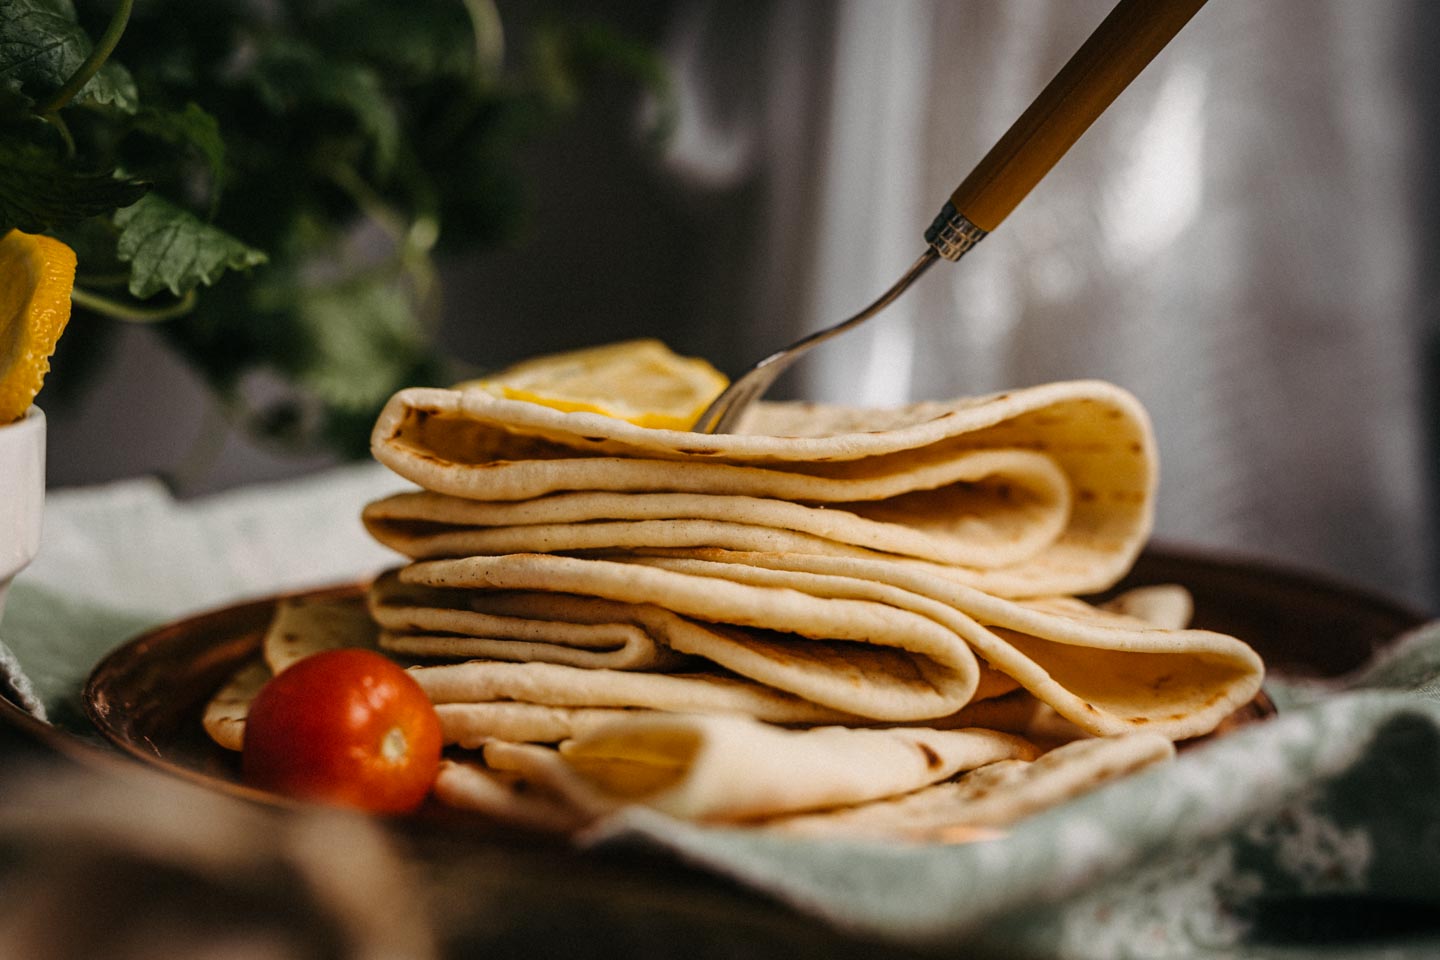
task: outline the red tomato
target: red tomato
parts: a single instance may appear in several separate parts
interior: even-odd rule
[[[254,786],[293,797],[386,813],[410,812],[423,801],[437,774],[443,737],[435,710],[421,687],[404,669],[376,651],[349,648],[324,651],[299,660],[270,680],[257,695],[249,708],[243,741],[242,764],[245,779]]]

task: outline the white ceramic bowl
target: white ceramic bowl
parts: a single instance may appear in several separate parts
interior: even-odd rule
[[[39,548],[45,480],[46,423],[41,409],[32,406],[25,417],[13,423],[0,426],[0,616],[3,612],[6,593],[13,577],[31,561]]]

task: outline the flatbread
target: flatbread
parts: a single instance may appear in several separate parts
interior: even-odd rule
[[[401,580],[462,591],[547,589],[631,603],[662,602],[681,615],[731,627],[707,633],[702,644],[687,650],[759,683],[841,711],[876,720],[919,721],[955,714],[973,700],[974,688],[962,673],[971,650],[1087,733],[1099,736],[1146,728],[1177,740],[1202,734],[1256,695],[1264,669],[1253,650],[1231,637],[1202,630],[1168,630],[1067,597],[1014,602],[891,564],[829,557],[696,551],[687,556],[585,558],[527,555],[419,562],[401,570]]]
[[[394,570],[377,577],[367,594],[370,617],[382,628],[378,645],[391,652],[418,658],[495,659],[525,662],[536,661],[591,668],[652,670],[673,669],[683,666],[687,658],[671,649],[666,638],[678,631],[703,629],[655,605],[620,604],[589,597],[568,596],[551,592],[517,591],[479,593],[436,590],[402,582]]]
[[[435,792],[445,802],[498,820],[538,829],[572,833],[639,802],[691,819],[744,822],[787,835],[824,839],[965,842],[1002,836],[1004,828],[1131,774],[1173,758],[1176,750],[1170,740],[1150,732],[1082,739],[1039,755],[1019,742],[964,730],[947,760],[936,749],[937,730],[850,731],[827,728],[776,737],[742,723],[671,717],[604,723],[561,749],[492,740],[485,748],[482,761],[445,762]],[[887,792],[857,803],[833,804],[834,797]],[[959,766],[958,775],[938,776],[950,766]],[[764,813],[783,808],[800,808],[802,812]],[[799,755],[804,761],[803,771],[791,766]],[[914,749],[925,768],[911,761]],[[747,789],[764,782],[765,790]]]
[[[574,832],[624,808],[629,801],[606,794],[570,769],[555,747],[493,740],[486,743],[481,759],[443,763],[437,777],[436,792],[447,803],[504,821],[511,821],[510,810],[523,811],[532,797],[567,832]]]
[[[590,815],[555,797],[548,795],[531,780],[514,771],[489,769],[477,762],[442,759],[433,790],[434,796],[448,806],[478,814],[491,820],[548,833],[572,833],[584,827],[593,819]]]
[[[726,678],[719,674],[682,676],[669,680],[635,682],[642,690],[613,684],[608,674],[590,674],[574,670],[543,670],[539,676],[513,668],[471,664],[452,670],[425,669],[416,674],[432,695],[448,700],[436,705],[446,743],[477,749],[489,740],[553,744],[612,719],[644,709],[738,713],[777,723],[868,723],[867,719],[798,703],[792,698],[777,698],[736,677]],[[1086,736],[1085,732],[1022,689],[1010,678],[982,664],[981,680],[973,701],[958,712],[926,723],[950,728],[981,727],[1019,734],[1036,743],[1053,746]],[[1128,593],[1116,597],[1112,604],[1126,607]],[[544,635],[545,622],[531,624],[537,634]],[[380,579],[395,584],[393,572]]]
[[[1179,739],[1198,736],[1255,696],[1263,678],[1263,664],[1251,648],[1231,636],[1203,630],[1169,629],[1068,596],[1009,601],[901,566],[843,559],[703,551],[654,558],[632,557],[628,562],[731,581],[793,587],[827,596],[883,598],[954,624],[981,657],[1093,735],[1109,735],[1143,727]],[[975,631],[953,617],[956,610],[982,629]]]
[[[280,599],[262,642],[264,660],[273,674],[277,674],[299,660],[324,650],[345,647],[375,648],[378,632],[362,600],[299,596]]]
[[[1083,739],[1056,748],[1031,761],[1016,759],[988,764],[955,779],[909,793],[862,805],[773,819],[765,826],[783,833],[816,837],[883,838],[930,842],[953,840],[966,841],[987,835],[986,828],[1002,828],[1087,793],[1111,781],[1174,757],[1175,747],[1168,739],[1152,733],[1134,733],[1110,737]]]
[[[739,675],[838,711],[878,719],[904,721],[951,714],[972,700],[979,683],[979,664],[964,640],[939,622],[888,604],[862,599],[816,596],[790,587],[774,589],[717,577],[698,577],[637,563],[535,555],[420,562],[400,570],[401,581],[439,588],[545,590],[639,604],[662,604],[683,617],[709,622],[712,628],[671,635],[668,642],[681,652],[700,656]]]
[[[922,728],[858,729],[826,726],[790,731],[741,717],[651,713],[614,720],[561,743],[558,749],[494,742],[484,747],[486,767],[515,773],[591,820],[636,802],[683,819],[730,822],[862,802],[909,791],[998,760],[1036,757],[1036,749],[1020,738],[988,730],[939,731]]]
[[[245,723],[251,701],[272,675],[270,669],[261,659],[247,661],[237,669],[207,703],[202,713],[202,725],[213,741],[223,748],[237,752],[242,749]]]
[[[1132,588],[1101,604],[1102,609],[1143,620],[1154,626],[1170,629],[1182,629],[1190,623],[1194,612],[1194,601],[1189,589],[1177,584],[1157,584]]]
[[[408,389],[394,395],[376,422],[371,445],[376,458],[431,494],[383,501],[366,512],[367,523],[378,538],[418,557],[654,546],[702,546],[865,555],[879,551],[938,566],[960,581],[1007,597],[1081,593],[1106,589],[1129,568],[1152,526],[1155,455],[1148,420],[1133,396],[1107,383],[1079,381],[944,403],[925,403],[888,411],[782,404],[761,405],[744,434],[710,435],[642,428],[606,416],[558,411],[473,390]],[[481,503],[467,508],[433,494]]]
[[[639,708],[658,711],[739,714],[778,723],[799,724],[865,722],[861,717],[817,704],[804,698],[723,672],[668,674],[578,668],[555,664],[474,660],[451,664],[413,667],[409,672],[438,707],[486,706],[498,703],[569,707]]]
[[[611,549],[637,542],[660,546],[724,546],[734,549],[802,550],[855,555],[878,553],[909,556],[946,564],[996,568],[1027,559],[1054,541],[1063,531],[1070,509],[1070,491],[1065,477],[1048,457],[1024,450],[957,453],[948,475],[927,478],[943,486],[870,502],[826,503],[823,507],[781,499],[704,493],[647,493],[599,491],[557,493],[518,502],[468,500],[427,491],[402,493],[367,505],[361,517],[378,541],[415,559],[519,552]]]
[[[519,743],[554,744],[573,737],[598,724],[621,718],[636,711],[651,708],[620,706],[566,706],[499,700],[437,704],[436,709],[445,743],[476,750],[492,740]]]

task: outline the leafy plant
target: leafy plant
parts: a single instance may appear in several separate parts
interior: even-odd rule
[[[528,141],[573,113],[596,79],[619,74],[664,96],[664,75],[649,48],[601,22],[541,18],[521,51],[509,51],[493,0],[78,0],[5,0],[0,6],[0,235],[12,228],[53,235],[76,249],[80,263],[74,302],[87,321],[62,342],[60,365],[88,366],[104,347],[106,322],[149,322],[202,375],[234,421],[272,439],[363,455],[370,422],[385,399],[402,385],[436,382],[448,376],[433,339],[439,308],[435,254],[493,246],[515,233],[525,205],[517,151]]]

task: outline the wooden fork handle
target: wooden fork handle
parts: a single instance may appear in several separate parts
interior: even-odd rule
[[[1047,86],[950,196],[954,211],[984,232],[992,231],[1011,212],[1090,125],[1193,16],[1206,0],[1121,0]]]

